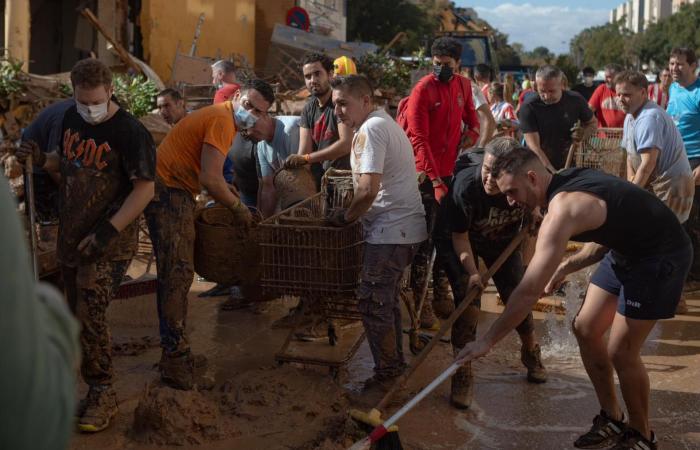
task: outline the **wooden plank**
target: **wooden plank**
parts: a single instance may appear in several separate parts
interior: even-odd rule
[[[132,59],[130,54],[105,30],[103,26],[94,14],[89,8],[81,9],[81,14],[88,20],[109,43],[113,46],[119,57],[126,65],[134,70],[138,74],[142,74],[143,72],[137,63]]]

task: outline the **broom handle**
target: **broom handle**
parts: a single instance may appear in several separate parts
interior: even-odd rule
[[[417,357],[407,369],[396,381],[377,406],[376,409],[381,411],[388,403],[397,390],[408,380],[415,371],[424,361],[433,348],[453,325],[453,324],[480,293],[481,289],[475,287],[470,290],[466,296],[446,321],[442,323],[441,327]],[[526,224],[520,232],[513,239],[508,246],[499,256],[496,260],[482,277],[482,284],[486,284],[491,277],[499,270],[502,265],[510,256],[521,243],[529,232],[529,226]]]
[[[408,412],[421,401],[437,387],[456,372],[461,365],[460,363],[454,362],[436,378],[400,409],[383,423],[384,428],[388,428],[393,425],[404,415]]]

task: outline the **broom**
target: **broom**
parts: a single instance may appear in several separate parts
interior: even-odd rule
[[[390,433],[391,438],[390,442],[385,442],[384,438],[390,431],[390,429],[399,419],[413,408],[437,387],[448,378],[454,374],[461,365],[460,363],[454,362],[427,386],[393,415],[383,423],[375,427],[371,433],[365,438],[352,445],[348,450],[368,450],[373,443],[378,443],[379,448],[389,450],[397,450],[402,449],[398,436],[398,431]]]
[[[476,287],[471,289],[463,300],[446,321],[442,323],[441,328],[422,350],[403,375],[398,378],[376,407],[369,412],[351,410],[350,415],[356,422],[373,426],[380,422],[381,410],[386,407],[393,396],[408,379],[414,374],[416,370],[427,358],[431,351],[443,336],[482,290]],[[523,241],[528,234],[532,232],[534,224],[530,223],[523,227],[520,231],[482,277],[482,281],[485,285],[488,281]],[[390,433],[380,444],[381,449],[401,449],[398,433]],[[387,430],[394,423],[387,420],[384,424]],[[395,443],[385,447],[384,441],[391,441]],[[398,419],[395,414],[392,418]]]

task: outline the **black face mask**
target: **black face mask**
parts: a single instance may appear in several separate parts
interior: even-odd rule
[[[451,67],[447,65],[439,65],[435,64],[433,67],[433,73],[440,82],[447,83],[451,79],[453,75],[453,71]]]

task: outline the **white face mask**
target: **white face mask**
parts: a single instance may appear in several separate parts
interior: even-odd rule
[[[105,119],[108,114],[109,100],[106,102],[101,104],[89,106],[76,101],[77,111],[86,122],[93,125],[97,124],[101,122]]]

